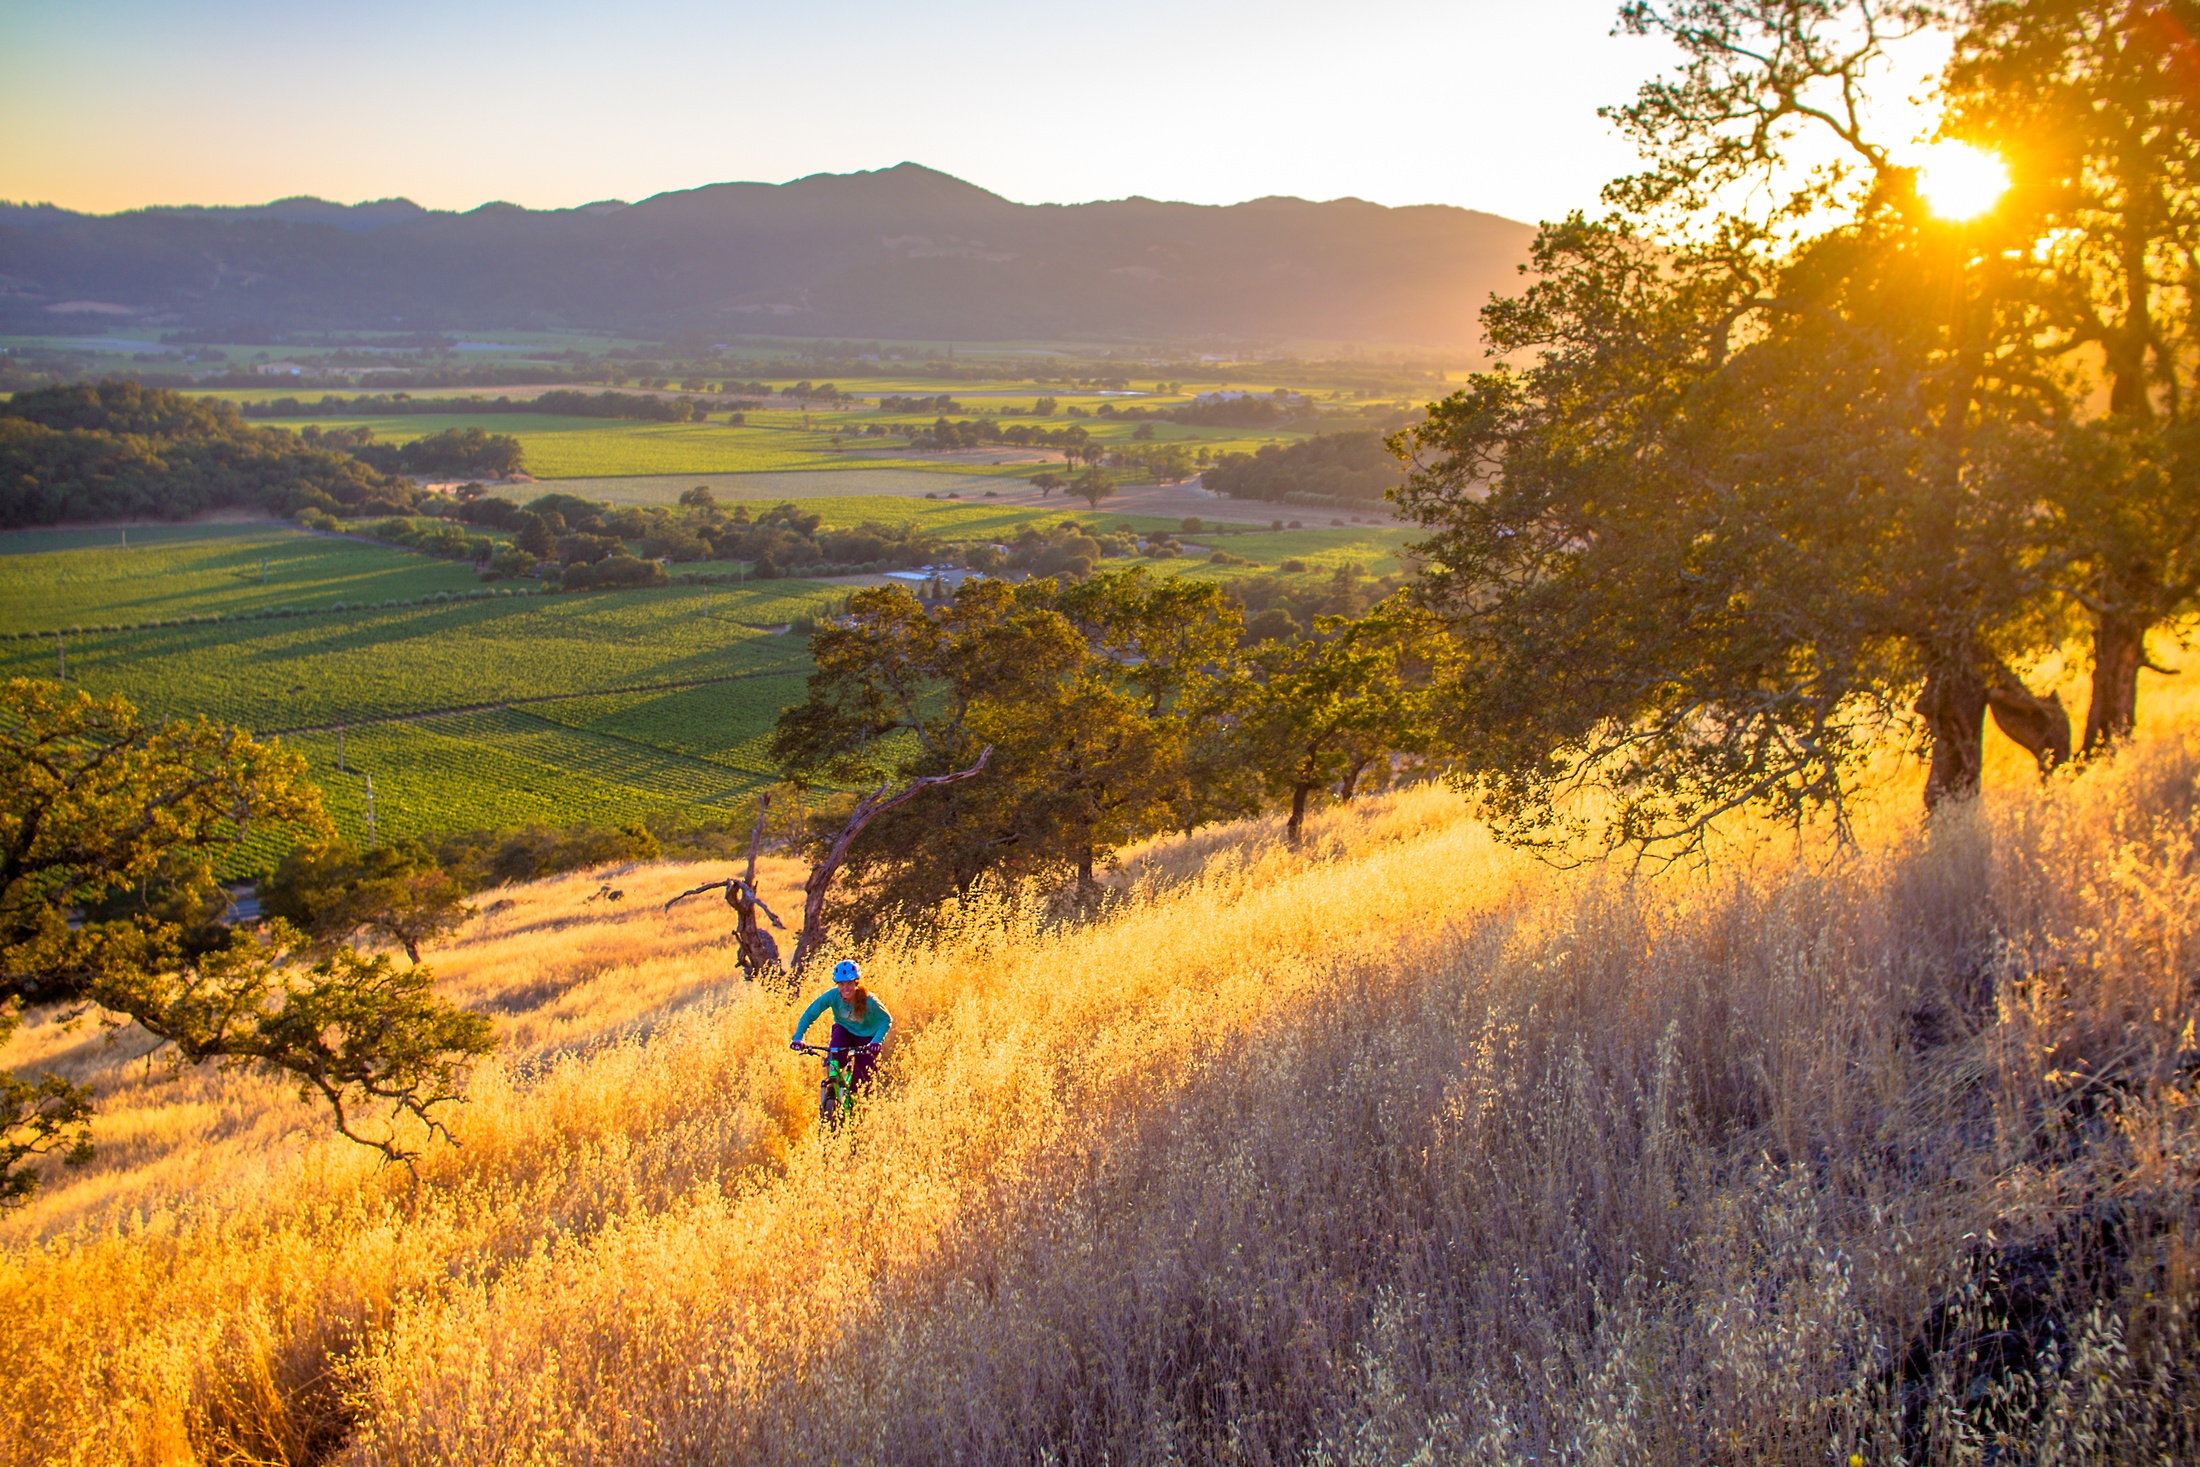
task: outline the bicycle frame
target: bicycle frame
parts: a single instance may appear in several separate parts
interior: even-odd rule
[[[853,1117],[856,1106],[856,1087],[853,1076],[852,1056],[867,1052],[875,1055],[880,1047],[876,1042],[865,1046],[846,1048],[802,1044],[795,1046],[800,1052],[824,1056],[824,1076],[820,1089],[820,1123],[830,1130]]]

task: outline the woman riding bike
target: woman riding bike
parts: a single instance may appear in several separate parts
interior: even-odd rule
[[[800,1050],[810,1026],[830,1007],[833,1017],[829,1043],[831,1049],[848,1051],[852,1083],[859,1088],[869,1083],[880,1043],[889,1031],[893,1020],[883,1004],[865,989],[858,964],[844,959],[833,969],[834,988],[819,995],[802,1013],[795,1026],[790,1048]]]

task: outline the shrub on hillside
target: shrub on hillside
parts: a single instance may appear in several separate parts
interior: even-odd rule
[[[539,563],[537,557],[515,546],[507,545],[495,550],[490,557],[486,573],[491,579],[520,577],[530,574]]]
[[[435,859],[467,890],[480,890],[507,883],[528,881],[602,864],[657,859],[662,849],[656,837],[643,825],[633,823],[617,828],[583,824],[565,827],[531,823],[516,830],[463,832],[443,838],[435,847]]]
[[[669,579],[663,566],[652,560],[643,560],[620,554],[590,565],[568,566],[560,583],[567,590],[625,589],[666,585]]]
[[[1318,436],[1288,445],[1269,444],[1252,454],[1230,453],[1204,471],[1202,486],[1233,498],[1284,502],[1300,495],[1311,496],[1318,502],[1332,500],[1380,506],[1386,491],[1402,483],[1402,466],[1372,430]]]

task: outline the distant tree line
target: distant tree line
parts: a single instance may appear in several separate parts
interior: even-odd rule
[[[228,403],[110,380],[33,389],[0,403],[0,525],[14,527],[118,517],[183,518],[215,509],[250,509],[285,515],[310,507],[341,515],[402,513],[420,497],[413,486],[347,452],[307,443],[292,433],[251,427]]]
[[[377,443],[373,428],[363,425],[327,428],[308,423],[297,435],[307,446],[346,453],[386,473],[449,478],[508,478],[524,471],[524,448],[515,436],[489,433],[477,427],[447,429],[400,445]],[[356,515],[387,512],[368,507],[351,512]],[[333,513],[345,513],[340,507],[328,507]]]
[[[1253,453],[1231,453],[1217,460],[1202,471],[1202,486],[1233,498],[1281,502],[1291,501],[1294,495],[1312,496],[1312,502],[1339,499],[1380,503],[1387,493],[1403,484],[1403,471],[1380,435],[1370,430],[1315,436],[1292,444],[1266,444]]]
[[[1213,397],[1156,413],[1174,422],[1203,426],[1246,428],[1276,427],[1318,414],[1311,398],[1279,388],[1267,395],[1246,394],[1235,397]],[[1133,410],[1118,409],[1115,416],[1131,416]]]
[[[477,415],[516,413],[673,422],[702,420],[712,405],[688,399],[609,391],[593,393],[559,389],[520,399],[501,397],[415,397],[403,392],[346,397],[332,393],[310,402],[290,396],[243,405],[245,417],[277,419],[350,416]],[[770,390],[755,383],[761,394]]]
[[[746,503],[722,508],[707,488],[697,486],[671,506],[610,506],[560,492],[542,495],[521,505],[498,496],[478,494],[447,504],[461,522],[509,531],[511,543],[494,549],[489,565],[499,575],[525,575],[545,561],[563,567],[561,582],[568,590],[662,584],[666,574],[657,562],[746,561],[758,580],[824,567],[886,570],[923,565],[943,554],[939,541],[911,525],[890,526],[868,521],[853,527],[825,528],[819,515],[785,502],[753,513]],[[436,530],[411,530],[420,548],[431,548]],[[440,538],[459,543],[465,536],[455,529]]]
[[[1075,423],[1056,430],[1029,423],[1003,424],[993,416],[951,421],[942,414],[928,427],[915,428],[911,434],[911,448],[921,451],[943,451],[997,445],[1046,448],[1061,451],[1071,458],[1082,456],[1092,439],[1089,429]],[[1094,447],[1094,460],[1104,450]]]
[[[1039,448],[1063,453],[1065,463],[1128,469],[1161,483],[1174,482],[1191,477],[1197,470],[1194,450],[1185,444],[1156,444],[1146,440],[1123,445],[1098,442],[1082,424],[1071,424],[1057,430],[1026,423],[1003,424],[993,418],[953,421],[941,416],[928,428],[915,429],[909,443],[915,451],[947,451],[996,445]],[[1068,482],[1049,474],[1032,482],[1049,491]],[[1077,483],[1104,486],[1101,495],[1087,495],[1095,502],[1113,487],[1114,479],[1081,480]]]

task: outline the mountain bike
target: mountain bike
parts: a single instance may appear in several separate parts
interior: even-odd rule
[[[881,1045],[874,1043],[852,1048],[838,1048],[804,1043],[793,1047],[800,1052],[822,1056],[824,1060],[824,1076],[820,1089],[820,1123],[827,1129],[835,1128],[854,1117],[858,1087],[855,1080],[853,1057],[859,1054],[877,1055]]]

